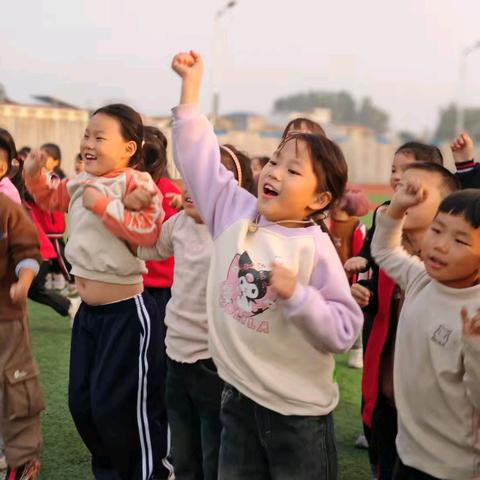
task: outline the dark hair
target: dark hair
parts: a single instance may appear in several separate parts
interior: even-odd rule
[[[259,157],[254,157],[252,158],[252,162],[255,160],[257,160],[263,168],[269,161],[270,160],[269,157],[265,156],[257,156]]]
[[[341,149],[332,141],[326,137],[309,133],[294,133],[284,138],[277,149],[276,153],[278,153],[288,141],[295,141],[298,149],[298,141],[304,142],[308,150],[314,172],[317,178],[319,192],[329,191],[332,197],[331,202],[321,210],[313,213],[311,217],[315,219],[320,214],[329,209],[330,205],[337,200],[341,198],[345,190],[348,176],[348,167]]]
[[[60,148],[57,144],[51,143],[46,143],[41,146],[41,150],[43,150],[50,156],[55,160],[59,162],[59,166],[60,165],[62,157]]]
[[[445,196],[460,189],[460,185],[459,181],[454,174],[444,167],[440,165],[435,163],[419,162],[415,162],[407,165],[404,171],[411,170],[420,170],[439,175],[441,178],[441,186],[443,195]]]
[[[474,228],[480,228],[480,190],[476,189],[465,189],[452,193],[445,198],[444,198],[439,207],[438,212],[446,213],[457,216],[461,216]]]
[[[325,132],[321,125],[314,121],[310,119],[302,117],[298,117],[290,121],[286,126],[284,130],[282,135],[282,139],[283,139],[290,134],[290,130],[297,131],[301,130],[304,124],[305,125],[309,133],[322,136],[326,136]]]
[[[58,165],[52,171],[62,179],[67,177],[64,172],[61,168],[61,162],[62,158],[61,151],[60,147],[56,144],[52,143],[47,143],[41,146],[41,150],[45,151],[47,155],[52,157],[54,160],[58,161]]]
[[[149,173],[155,182],[162,177],[169,177],[167,166],[167,149],[168,141],[164,134],[157,128],[153,126],[144,126],[144,143],[142,151],[142,158],[136,167],[138,169]]]
[[[98,114],[103,114],[115,119],[119,122],[121,135],[125,141],[134,141],[137,147],[136,151],[129,161],[129,166],[134,166],[140,162],[142,158],[142,146],[144,138],[144,127],[140,114],[130,107],[123,104],[110,104],[96,110],[92,115],[92,117]]]
[[[415,161],[422,162],[437,164],[443,166],[444,163],[443,156],[439,148],[435,146],[412,141],[413,142],[408,142],[399,147],[395,153],[395,155],[398,154],[413,155]]]
[[[29,155],[32,149],[28,146],[24,146],[19,150],[18,151],[18,157],[25,158]]]
[[[13,138],[9,132],[6,129],[0,128],[0,149],[5,150],[7,154],[7,166],[6,175],[8,175],[12,165],[12,161],[16,158],[17,154],[15,143]]]
[[[242,182],[240,186],[249,192],[255,195],[255,183],[253,178],[253,174],[251,166],[251,159],[244,153],[238,150],[233,146],[229,144],[226,144],[220,147],[220,151],[221,163],[234,174],[236,180],[239,180],[238,170],[234,160],[229,150],[235,155],[239,162],[242,178]]]

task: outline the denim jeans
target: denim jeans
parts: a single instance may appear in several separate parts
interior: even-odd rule
[[[215,366],[211,359],[197,361],[193,364],[179,363],[168,359],[166,394],[168,416],[171,432],[171,446],[176,480],[217,480],[221,430],[220,413],[220,404],[224,383],[217,374]]]
[[[222,397],[222,406],[221,415],[223,427],[221,441],[219,473],[218,480],[333,480],[337,479],[337,457],[332,414],[321,416],[285,416],[270,410],[257,404],[240,393],[230,385],[226,385]]]

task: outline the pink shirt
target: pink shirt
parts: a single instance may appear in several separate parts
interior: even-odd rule
[[[4,176],[0,181],[0,193],[4,194],[14,202],[18,204],[21,204],[21,199],[18,191],[11,181],[7,176]]]

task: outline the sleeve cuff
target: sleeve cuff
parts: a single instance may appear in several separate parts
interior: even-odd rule
[[[25,268],[33,271],[35,276],[38,273],[40,266],[37,260],[28,258],[21,261],[17,264],[15,269],[15,273],[18,279],[21,270]]]
[[[455,165],[457,172],[461,173],[467,170],[467,171],[473,169],[475,166],[475,160],[473,159],[469,160],[468,161],[455,163]]]
[[[308,294],[308,288],[297,283],[293,295],[288,299],[279,301],[279,304],[284,308],[287,315],[293,315],[304,303]]]
[[[111,200],[107,197],[105,196],[101,196],[103,197],[98,198],[91,211],[96,215],[102,217],[106,211],[107,207]]]
[[[181,104],[177,106],[172,109],[172,113],[175,120],[183,120],[195,117],[201,114],[200,107],[201,106],[197,103],[193,104]]]
[[[390,229],[388,230],[393,230],[402,229],[403,224],[404,222],[404,218],[398,220],[393,218],[386,214],[386,209],[382,209],[377,212],[377,216],[376,221],[380,224],[386,228]]]

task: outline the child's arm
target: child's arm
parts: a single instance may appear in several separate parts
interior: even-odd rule
[[[176,214],[168,219],[162,226],[160,234],[154,247],[139,247],[137,251],[137,256],[143,260],[160,260],[174,256],[173,233],[173,229],[179,214]]]
[[[45,169],[44,170],[46,159],[44,152],[31,152],[25,161],[24,169],[25,183],[27,190],[31,193],[34,198],[36,203],[43,209],[49,211],[60,211],[67,212],[70,200],[70,196],[67,189],[68,179],[61,180],[57,177],[53,176],[49,176]]]
[[[19,281],[11,285],[10,292],[10,297],[14,303],[21,303],[26,301],[29,288],[35,276],[38,272],[41,259],[39,249],[38,237],[35,226],[21,206],[16,205],[12,210],[12,214],[8,222],[8,247],[12,260],[15,265],[15,272]]]
[[[468,133],[464,132],[457,137],[451,145],[451,149],[455,163],[456,171],[457,169],[456,176],[460,183],[462,188],[480,188],[480,164],[474,162],[474,143]]]
[[[400,186],[395,193],[390,204],[385,210],[378,213],[375,232],[372,243],[372,255],[377,263],[387,274],[391,278],[397,283],[402,290],[406,290],[407,286],[419,275],[424,273],[425,269],[423,263],[416,257],[410,255],[405,251],[401,245],[403,219],[408,208],[412,207],[424,201],[426,193],[418,182],[412,182]]]
[[[297,280],[296,275],[283,265],[273,264],[271,283],[281,299],[279,304],[288,318],[304,331],[307,337],[316,348],[335,353],[340,353],[348,350],[353,344],[361,328],[363,321],[363,313],[351,295],[348,282],[332,243],[328,241],[321,244],[322,257],[315,269],[308,286],[301,285]]]
[[[187,189],[192,196],[202,218],[214,238],[236,221],[240,219],[254,218],[256,210],[256,200],[254,196],[238,186],[233,174],[221,164],[218,140],[211,125],[205,116],[200,114],[198,103],[199,88],[203,69],[202,61],[199,55],[192,53],[176,55],[172,63],[172,67],[182,79],[182,89],[180,105],[173,110],[174,120],[172,128],[173,134],[173,141],[174,159],[185,181]]]
[[[462,308],[461,315],[463,326],[463,341],[464,363],[465,371],[464,380],[470,400],[477,409],[480,409],[480,309],[478,309],[475,315],[471,318],[466,308]]]
[[[164,216],[162,206],[162,196],[149,174],[128,169],[127,176],[126,195],[137,188],[153,189],[156,193],[149,205],[138,211],[133,211],[126,209],[120,198],[109,198],[96,188],[94,183],[90,186],[85,187],[83,198],[83,206],[101,218],[105,226],[116,236],[123,239],[132,244],[143,246],[153,246],[158,238]]]

